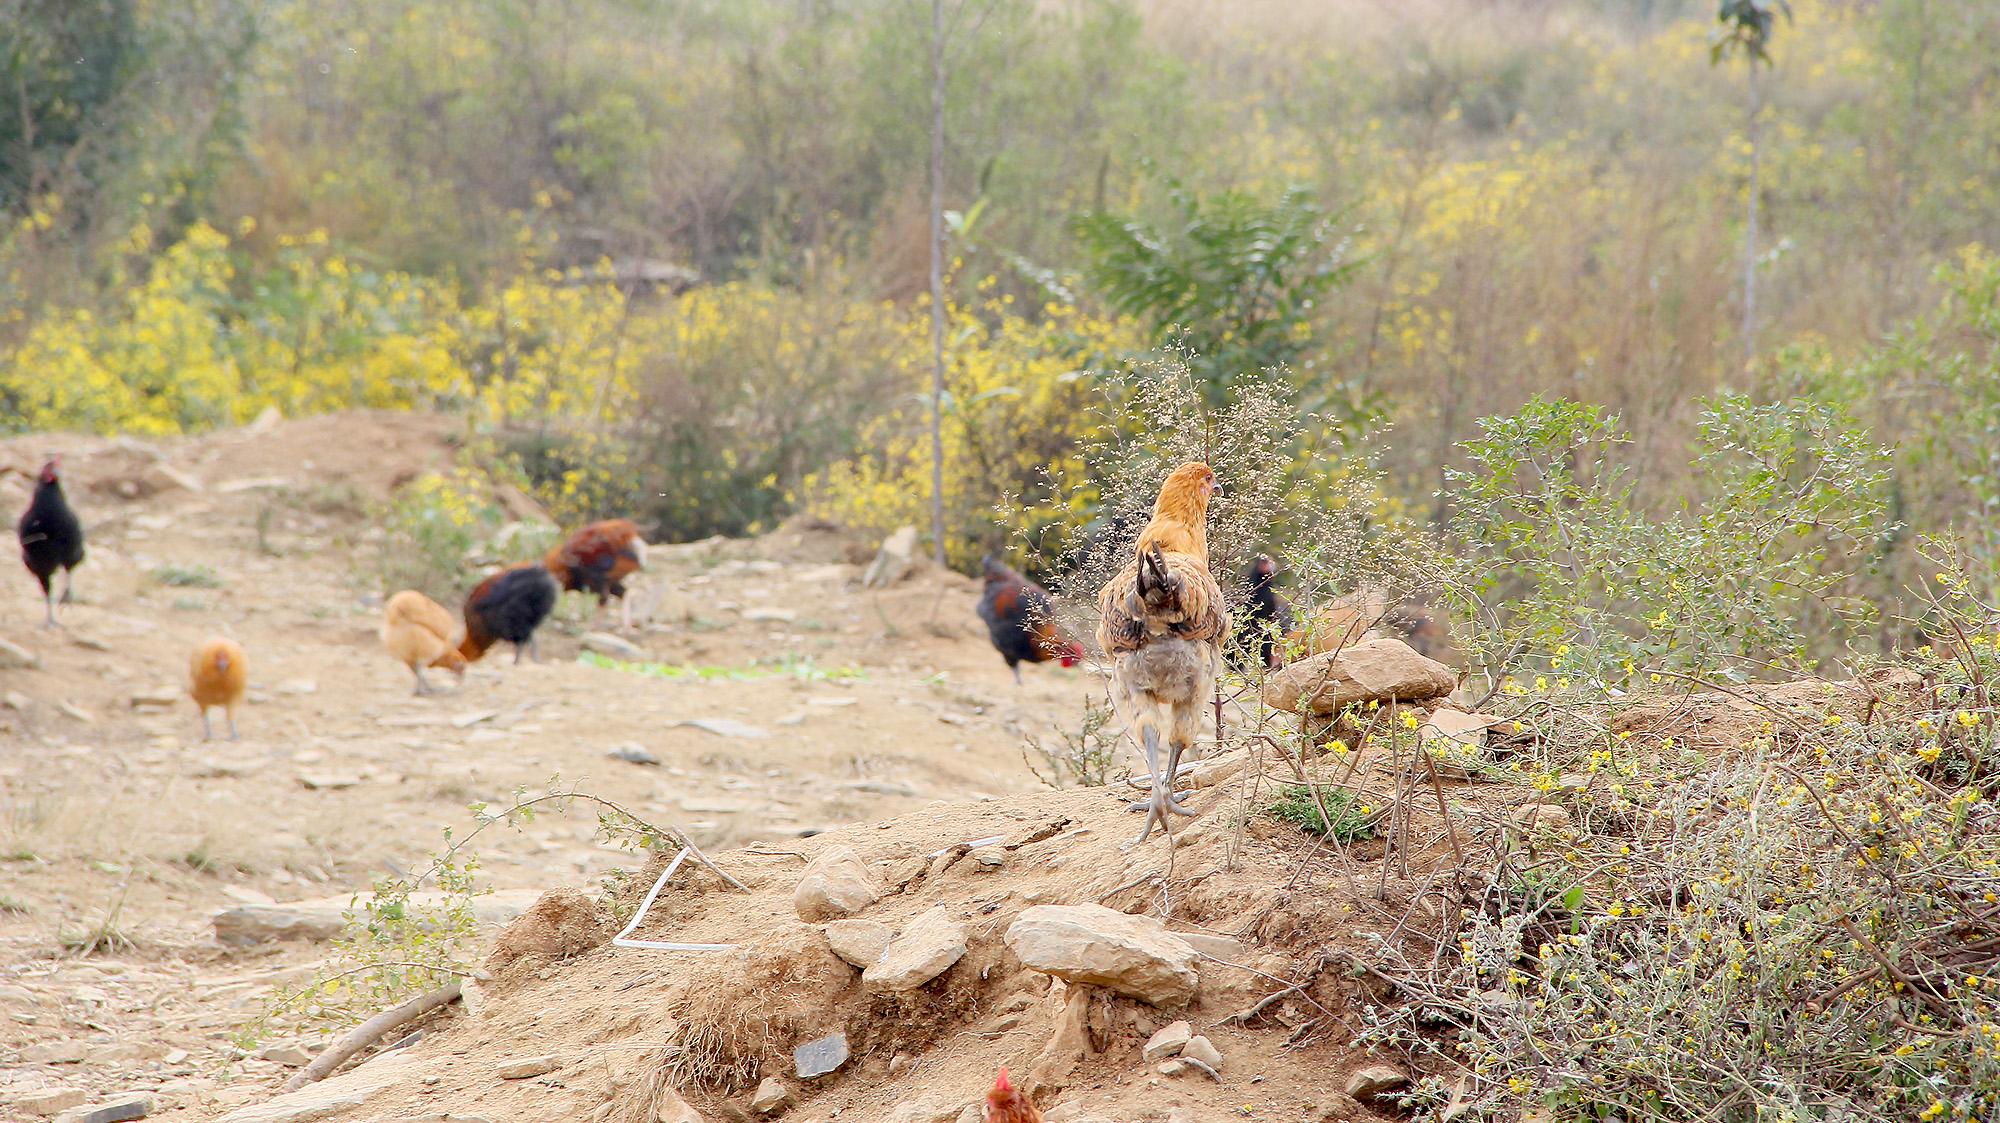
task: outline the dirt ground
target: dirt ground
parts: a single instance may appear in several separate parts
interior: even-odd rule
[[[654,612],[635,639],[653,661],[750,670],[758,661],[788,661],[793,671],[739,678],[658,679],[577,662],[585,603],[572,596],[542,639],[543,664],[514,664],[498,652],[439,697],[412,697],[408,673],[380,650],[366,503],[452,456],[450,423],[426,416],[349,414],[156,442],[45,434],[0,443],[0,509],[22,510],[44,452],[63,451],[66,489],[87,527],[89,550],[61,631],[42,631],[39,589],[22,568],[0,583],[0,635],[39,662],[0,668],[0,1096],[56,1082],[96,1093],[165,1087],[162,1106],[194,1119],[265,1091],[281,1070],[234,1056],[227,1040],[276,983],[303,975],[325,950],[308,942],[226,951],[212,939],[211,915],[235,903],[345,895],[436,850],[443,827],[468,825],[466,803],[546,788],[555,777],[687,828],[705,847],[795,839],[823,828],[1040,788],[1022,760],[1021,732],[1075,724],[1096,676],[1035,666],[1017,688],[974,615],[976,582],[926,569],[888,592],[861,591],[856,543],[828,533],[655,549],[641,602]],[[479,847],[485,874],[501,889],[587,883],[631,856],[595,843],[592,816],[545,816],[524,832],[494,831]],[[238,639],[250,660],[251,698],[239,717],[241,741],[206,741],[182,688],[189,651],[212,634]],[[157,462],[192,476],[202,490],[153,489]],[[211,571],[214,587],[162,583],[172,567]],[[718,717],[756,728],[723,736],[681,722]],[[617,746],[643,747],[656,767],[607,757]],[[95,935],[112,946],[77,953]]]

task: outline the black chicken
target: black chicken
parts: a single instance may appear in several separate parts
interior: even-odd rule
[[[1276,668],[1282,664],[1281,638],[1292,628],[1292,614],[1289,603],[1273,586],[1276,570],[1274,560],[1267,555],[1259,554],[1254,559],[1244,578],[1250,593],[1241,616],[1241,647],[1231,653],[1231,661],[1241,669],[1253,653],[1263,668]]]
[[[1021,662],[1039,663],[1057,659],[1065,667],[1071,667],[1084,656],[1081,646],[1056,622],[1052,600],[1046,590],[989,554],[982,560],[985,589],[977,608],[996,650],[1003,656],[1019,684]]]
[[[504,640],[515,645],[515,662],[520,663],[524,649],[539,663],[534,633],[554,608],[560,591],[556,580],[541,564],[525,564],[506,569],[487,577],[468,594],[464,607],[466,633],[458,650],[467,663],[479,660],[494,643]]]
[[[31,502],[17,526],[24,564],[40,583],[44,593],[47,614],[44,627],[57,627],[56,602],[52,592],[52,579],[58,568],[65,574],[60,602],[67,605],[71,600],[72,571],[85,557],[84,533],[80,522],[66,501],[59,479],[60,456],[52,456],[41,470]]]

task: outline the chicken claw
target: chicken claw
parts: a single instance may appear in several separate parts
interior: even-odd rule
[[[1171,838],[1169,813],[1175,813],[1193,818],[1198,814],[1184,806],[1172,791],[1173,777],[1177,775],[1182,747],[1177,745],[1170,747],[1168,765],[1163,773],[1158,759],[1159,735],[1151,726],[1141,728],[1142,741],[1149,768],[1153,776],[1152,794],[1148,799],[1135,802],[1131,809],[1147,811],[1141,834],[1131,845],[1140,845],[1148,840],[1155,823]]]

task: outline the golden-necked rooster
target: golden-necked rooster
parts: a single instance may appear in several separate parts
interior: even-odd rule
[[[592,593],[597,596],[600,613],[610,597],[617,597],[621,606],[621,628],[631,629],[631,610],[623,579],[644,569],[646,545],[635,523],[626,519],[611,519],[585,525],[547,554],[544,565],[565,590]]]
[[[1207,464],[1191,463],[1178,467],[1163,484],[1150,523],[1140,532],[1133,560],[1100,589],[1098,641],[1113,664],[1111,695],[1116,711],[1140,743],[1151,772],[1152,796],[1134,805],[1148,815],[1137,842],[1145,842],[1156,822],[1169,833],[1168,814],[1194,815],[1173,797],[1172,787],[1182,755],[1193,742],[1204,709],[1211,696],[1230,622],[1222,591],[1209,571],[1206,532],[1207,505],[1217,488],[1215,473]],[[1159,753],[1162,738],[1170,748],[1163,768]]]

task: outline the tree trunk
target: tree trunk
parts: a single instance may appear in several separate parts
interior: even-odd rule
[[[1762,103],[1758,61],[1752,56],[1748,68],[1750,104],[1748,124],[1748,138],[1751,149],[1751,162],[1748,186],[1747,215],[1744,250],[1744,300],[1741,332],[1744,352],[1743,367],[1747,373],[1755,361],[1757,321],[1756,276],[1759,241],[1759,214],[1761,167],[1760,118]]]
[[[932,373],[931,420],[932,483],[931,510],[935,561],[942,567],[946,562],[943,481],[942,407],[945,390],[943,258],[943,166],[945,82],[943,52],[943,0],[932,0],[930,58],[932,82],[931,99],[932,117],[930,159],[930,251],[929,282],[931,299]]]

